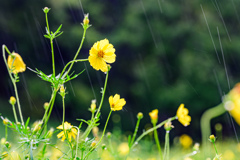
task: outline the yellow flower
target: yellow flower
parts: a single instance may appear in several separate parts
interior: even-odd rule
[[[189,112],[187,108],[184,108],[184,104],[181,104],[178,109],[177,112],[178,121],[184,125],[184,126],[188,126],[190,124],[191,120],[191,118],[188,114]]]
[[[184,135],[181,135],[179,139],[180,143],[185,149],[189,148],[192,144],[193,141],[191,137],[186,134],[182,134]]]
[[[126,103],[125,99],[123,98],[120,99],[120,95],[119,94],[115,94],[114,97],[112,96],[109,97],[109,101],[110,107],[112,111],[121,110],[122,110],[123,107]]]
[[[63,141],[67,138],[69,141],[70,143],[71,141],[72,136],[75,140],[77,133],[77,129],[73,127],[70,123],[66,122],[64,122],[64,125],[61,125],[56,128],[59,129],[64,130],[60,132],[57,136],[58,138],[62,137],[61,141]]]
[[[230,114],[239,125],[240,125],[240,83],[237,83],[234,87],[225,98],[224,101],[224,105],[225,109],[229,111]]]
[[[26,66],[22,59],[22,57],[17,53],[11,53],[13,54],[9,55],[7,61],[9,69],[15,74],[20,72],[24,72],[26,70]]]
[[[158,118],[158,109],[154,109],[156,110],[152,110],[149,114],[150,117],[152,121],[156,121]]]
[[[12,96],[11,95],[9,102],[11,105],[15,105],[16,101],[16,98]]]
[[[101,70],[103,72],[107,72],[108,70],[108,68],[107,63],[111,63],[115,62],[116,57],[115,52],[115,50],[112,44],[111,45],[107,39],[103,39],[105,40],[98,41],[95,43],[94,44],[90,50],[89,53],[90,54],[88,58],[89,61],[91,66],[95,69],[97,70]]]
[[[129,148],[128,143],[124,142],[120,144],[118,148],[119,155],[122,156],[126,156],[129,152]]]

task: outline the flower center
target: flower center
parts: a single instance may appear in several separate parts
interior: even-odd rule
[[[98,57],[103,58],[104,54],[104,53],[101,49],[98,53]]]

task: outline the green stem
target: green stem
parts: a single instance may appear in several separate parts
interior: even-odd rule
[[[103,102],[106,90],[107,82],[108,80],[109,70],[108,70],[106,75],[104,87],[101,100],[100,104],[97,111],[95,115],[96,118],[101,109]]]
[[[61,73],[60,77],[62,77],[62,74],[63,76],[65,69],[66,71],[67,66],[68,66],[73,63],[76,62],[81,62],[88,61],[88,59],[80,59],[78,60],[73,60],[67,63],[64,68],[62,72]]]
[[[215,142],[213,142],[214,147],[217,155],[218,155],[217,149],[215,145]]]
[[[16,114],[15,105],[12,105],[13,112],[14,114],[15,122],[18,123],[18,119]]]
[[[142,133],[137,139],[132,146],[131,149],[135,147],[142,138],[150,133],[156,129],[157,129],[163,126],[166,122],[175,120],[176,118],[177,120],[177,116],[173,116],[175,117],[168,118],[168,119],[164,121],[152,128]]]
[[[138,118],[138,119],[135,129],[131,142],[129,148],[130,146],[130,149],[133,144],[138,130],[141,119],[142,118]]]
[[[225,107],[224,109],[223,103],[222,103],[217,106],[209,109],[204,112],[202,116],[200,121],[202,137],[202,143],[203,147],[206,147],[208,145],[207,141],[209,136],[211,133],[211,121],[212,119],[221,115],[226,112]]]
[[[4,61],[6,66],[11,80],[14,87],[15,94],[17,102],[19,113],[22,124],[24,126],[23,116],[22,115],[21,108],[18,95],[16,83],[16,79],[14,78],[10,72],[10,70],[8,66],[5,54],[5,50],[7,51],[10,56],[11,54],[11,53],[5,45],[2,45],[3,57]]]
[[[159,152],[160,158],[162,160],[163,160],[163,157],[160,144],[158,136],[157,129],[154,129],[154,136],[157,147]],[[156,127],[156,123],[153,123],[153,128],[155,128]]]
[[[86,32],[87,29],[84,29],[84,30],[81,42],[79,47],[74,57],[73,61],[75,61],[78,55],[79,54],[83,44],[85,38]],[[71,63],[71,64],[65,75],[68,75],[70,71],[71,70],[74,63]],[[63,76],[63,78],[64,78],[64,77]]]
[[[54,78],[55,76],[55,62],[54,53],[53,44],[53,40],[51,37],[50,41],[51,47],[52,57],[52,61],[53,73]]]
[[[86,159],[92,151],[96,148],[97,148],[97,147],[101,142],[104,136],[108,122],[110,118],[112,111],[113,110],[110,110],[107,120],[105,124],[105,126],[101,137],[98,143],[87,153],[84,159]]]
[[[164,154],[164,160],[169,160],[169,149],[170,151],[169,146],[169,132],[171,131],[166,131],[165,140]]]

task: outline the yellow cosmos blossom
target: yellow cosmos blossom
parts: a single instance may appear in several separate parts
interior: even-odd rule
[[[184,126],[188,126],[190,124],[191,120],[191,118],[188,114],[189,112],[187,108],[184,108],[184,104],[181,104],[178,109],[177,112],[178,121],[184,125]]]
[[[149,115],[152,121],[153,120],[157,120],[158,118],[158,109],[154,109],[156,110],[152,110],[149,114]]]
[[[63,141],[67,138],[71,143],[72,136],[75,140],[77,133],[77,129],[73,127],[70,123],[66,122],[64,122],[64,125],[61,125],[56,128],[59,129],[64,130],[60,132],[57,136],[58,138],[62,137],[61,141]]]
[[[89,52],[90,55],[89,55],[88,59],[90,63],[90,64],[93,68],[97,70],[101,70],[103,72],[107,72],[108,70],[107,62],[108,63],[114,63],[116,58],[115,51],[115,50],[112,44],[111,45],[107,39],[105,39],[103,40],[97,41],[92,47]]]
[[[115,94],[114,97],[112,96],[109,97],[109,101],[110,107],[112,111],[121,110],[122,110],[123,107],[126,103],[125,99],[123,98],[120,99],[120,95],[119,94]]]
[[[240,83],[237,83],[234,87],[225,98],[224,101],[224,105],[225,109],[229,111],[230,114],[239,125],[240,125]]]
[[[26,66],[22,59],[22,57],[17,53],[12,53],[12,54],[8,56],[7,63],[10,70],[15,74],[20,72],[24,72],[26,70]]]
[[[189,148],[192,144],[193,142],[192,138],[188,135],[186,134],[182,134],[184,135],[181,135],[179,139],[180,143],[185,149]]]

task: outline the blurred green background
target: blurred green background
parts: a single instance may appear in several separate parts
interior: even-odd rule
[[[150,123],[149,112],[157,108],[159,112],[159,122],[175,115],[178,107],[183,102],[188,109],[192,118],[191,126],[185,128],[177,122],[172,123],[176,127],[172,132],[172,136],[189,133],[196,141],[200,139],[200,117],[205,110],[219,104],[223,95],[228,93],[231,88],[239,81],[240,44],[240,22],[239,13],[240,1],[232,0],[228,1],[220,0],[205,1],[201,0],[187,1],[161,0],[76,0],[50,0],[46,1],[34,0],[12,0],[1,2],[0,11],[0,44],[6,44],[10,51],[14,50],[20,54],[28,67],[41,70],[47,74],[51,74],[51,55],[49,41],[43,37],[45,33],[45,16],[42,10],[45,6],[51,8],[49,14],[50,29],[54,31],[62,24],[63,35],[57,38],[55,44],[56,72],[61,72],[65,64],[72,59],[78,48],[83,32],[81,24],[84,13],[89,13],[91,27],[87,32],[86,38],[79,58],[87,58],[89,50],[96,41],[106,38],[115,46],[117,58],[112,67],[109,78],[108,85],[101,118],[102,126],[106,120],[109,110],[108,97],[117,93],[126,99],[127,103],[122,111],[114,112],[113,117],[117,124],[109,123],[109,131],[116,126],[123,131],[133,131],[136,123],[136,115],[139,111],[144,113],[140,133],[146,124]],[[105,75],[99,71],[95,71],[88,62],[75,64],[74,69],[77,73],[86,69],[83,74],[66,85],[68,93],[66,97],[66,120],[78,126],[75,119],[80,118],[89,119],[91,115],[88,109],[92,99],[96,99],[99,104],[101,96],[100,91],[104,83]],[[20,75],[20,81],[18,85],[22,108],[26,120],[29,115],[33,121],[42,118],[44,112],[43,103],[49,101],[51,92],[50,84],[41,80],[31,70],[27,70]],[[1,57],[0,102],[1,109],[0,113],[11,118],[12,110],[8,102],[9,97],[14,95],[13,89],[2,58]],[[239,127],[236,122],[231,122],[231,116],[227,113],[213,120],[213,124],[219,122],[223,124],[224,135],[232,137],[235,133],[233,127],[236,127],[236,133],[240,132]],[[62,113],[61,99],[59,95],[50,120],[61,123]],[[165,130],[159,130],[162,138]],[[121,122],[117,121],[120,114]]]

